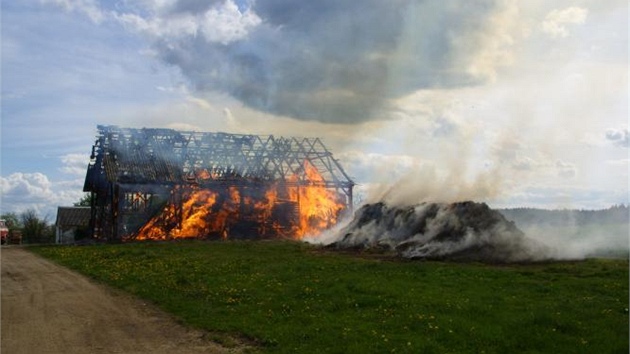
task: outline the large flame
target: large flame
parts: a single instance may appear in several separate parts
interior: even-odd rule
[[[249,236],[278,237],[301,239],[305,236],[315,236],[336,223],[339,215],[345,208],[344,200],[334,191],[326,188],[324,179],[310,162],[305,161],[303,165],[304,172],[302,181],[297,173],[292,176],[284,183],[278,182],[270,185],[262,192],[243,189],[244,187],[231,186],[222,191],[204,189],[192,184],[185,192],[178,188],[173,191],[182,197],[181,208],[177,208],[177,203],[168,203],[161,212],[144,225],[137,233],[134,238],[138,240],[161,240],[177,238],[197,238],[218,237],[226,239],[236,230],[241,233],[248,232],[258,234]],[[202,170],[195,174],[203,179],[212,178],[212,173]]]
[[[155,217],[142,227],[135,239],[142,240],[148,239],[161,240],[171,238],[185,238],[209,232],[210,225],[206,221],[211,210],[210,207],[215,204],[217,198],[217,194],[209,190],[197,190],[182,204],[182,222],[180,226],[171,228],[164,221],[176,219],[177,215],[175,204],[167,204],[161,214]]]
[[[315,167],[310,162],[306,161],[304,163],[305,174],[308,185],[289,188],[289,196],[290,200],[298,203],[299,207],[299,224],[295,234],[297,239],[300,239],[307,235],[312,236],[316,235],[322,231],[336,224],[338,215],[344,208],[344,204],[339,202],[335,192],[330,190],[325,187],[324,180]]]

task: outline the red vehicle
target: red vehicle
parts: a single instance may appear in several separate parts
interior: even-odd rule
[[[0,236],[1,244],[6,244],[8,240],[9,229],[8,228],[6,225],[6,224],[5,220],[1,219],[0,220]]]

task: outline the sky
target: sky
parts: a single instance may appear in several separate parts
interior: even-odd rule
[[[53,222],[57,207],[71,205],[83,196],[82,187],[98,124],[128,127],[159,127],[195,131],[243,133],[321,138],[356,183],[358,202],[381,200],[402,204],[471,200],[488,203],[491,207],[521,207],[598,209],[629,202],[628,71],[628,2],[623,0],[532,0],[426,1],[416,0],[153,0],[27,0],[1,2],[1,213],[33,209]]]

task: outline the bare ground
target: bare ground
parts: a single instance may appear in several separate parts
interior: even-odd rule
[[[1,264],[1,354],[32,353],[213,353],[241,352],[245,347],[227,349],[209,340],[204,332],[190,329],[178,324],[172,317],[133,297],[98,284],[78,274],[24,250],[19,247],[2,247],[0,252]]]

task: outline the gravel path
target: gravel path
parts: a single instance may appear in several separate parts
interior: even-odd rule
[[[1,354],[32,353],[214,353],[239,352],[241,348],[226,349],[204,338],[203,332],[188,329],[180,325],[169,316],[133,297],[98,284],[76,273],[17,247],[8,246],[1,249]]]

